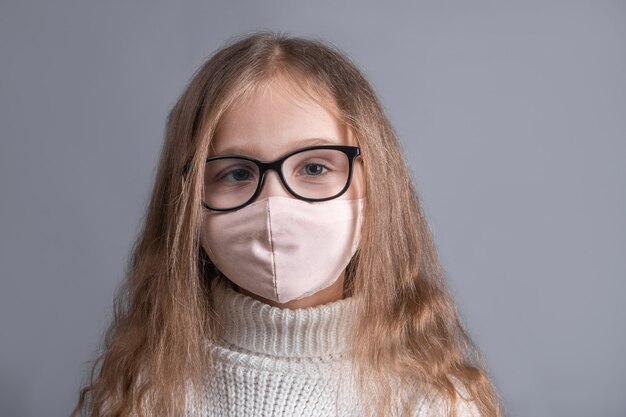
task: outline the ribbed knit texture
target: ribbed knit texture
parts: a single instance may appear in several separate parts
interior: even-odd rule
[[[310,416],[361,416],[352,365],[347,353],[355,317],[355,300],[351,297],[309,308],[285,309],[274,307],[236,291],[227,280],[219,277],[213,281],[212,297],[223,326],[219,340],[207,344],[214,361],[200,390],[188,396],[187,417]],[[458,416],[478,416],[464,413]]]

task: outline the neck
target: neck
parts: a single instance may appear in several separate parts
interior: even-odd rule
[[[219,338],[227,343],[244,351],[265,356],[309,358],[333,357],[338,356],[349,350],[351,334],[354,326],[356,300],[352,296],[311,307],[293,309],[276,307],[237,291],[231,281],[219,276],[212,281],[212,298],[221,326]]]

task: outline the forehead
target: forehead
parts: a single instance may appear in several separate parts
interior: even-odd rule
[[[233,103],[221,117],[209,148],[209,156],[240,154],[264,160],[272,160],[301,147],[322,144],[356,145],[350,130],[333,113],[337,108],[327,100],[318,102],[292,83],[281,79],[275,79],[252,91]]]

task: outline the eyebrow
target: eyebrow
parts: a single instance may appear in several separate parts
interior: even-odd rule
[[[294,150],[304,147],[327,144],[332,145],[340,145],[338,141],[325,137],[317,137],[315,138],[307,138],[294,141],[289,143],[289,149],[284,151],[281,155],[284,155]],[[258,142],[254,142],[249,148],[245,147],[234,146],[225,148],[213,154],[213,156],[238,155],[253,156],[254,150],[259,150],[261,144]]]

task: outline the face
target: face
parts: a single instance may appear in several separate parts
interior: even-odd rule
[[[230,107],[221,119],[214,136],[209,156],[241,154],[265,161],[273,160],[302,147],[328,144],[358,146],[350,129],[343,125],[326,109],[297,88],[280,78],[271,82]],[[345,270],[336,282],[312,295],[282,304],[264,298],[238,287],[238,291],[273,306],[284,308],[303,308],[323,304],[343,298]],[[277,172],[270,170],[265,173],[265,182],[254,202],[271,196],[282,196],[296,199],[284,186]],[[338,199],[357,199],[365,196],[363,164],[361,157],[354,159],[353,175],[350,186]]]
[[[327,144],[357,146],[351,130],[344,126],[328,111],[296,88],[291,87],[288,82],[276,78],[268,85],[232,106],[221,119],[213,140],[210,156],[218,155],[241,154],[264,160],[274,160],[287,153],[302,147]],[[265,173],[265,182],[255,201],[271,196],[284,196],[294,198],[283,185],[277,172],[270,170]],[[364,175],[361,157],[357,157],[355,161],[352,181],[347,191],[338,198],[343,199],[354,199],[364,196]]]

